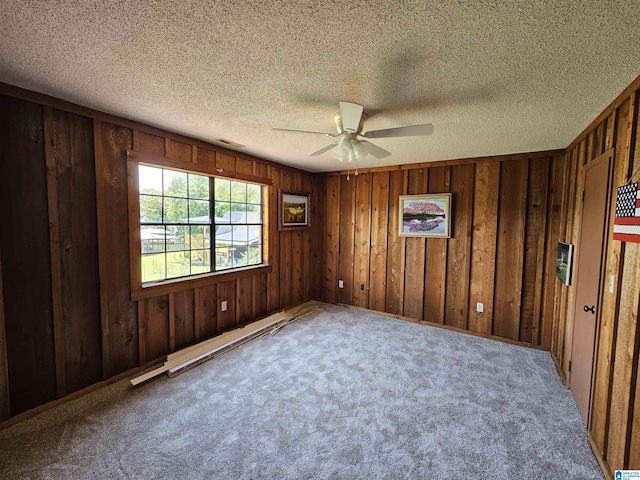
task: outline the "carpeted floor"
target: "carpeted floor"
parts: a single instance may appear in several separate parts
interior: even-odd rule
[[[562,385],[548,353],[415,324],[343,307],[320,304],[315,313],[286,327],[277,335],[260,338],[175,378],[161,377],[133,390],[124,380],[0,432],[0,478],[5,479],[344,479],[369,478],[448,479],[603,479],[570,392]]]

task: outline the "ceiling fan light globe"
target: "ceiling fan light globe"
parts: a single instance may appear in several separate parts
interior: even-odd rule
[[[356,160],[360,160],[366,157],[368,153],[368,152],[364,143],[360,141],[355,141],[354,144],[353,149],[355,156]]]

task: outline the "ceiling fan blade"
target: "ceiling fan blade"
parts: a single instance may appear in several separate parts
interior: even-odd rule
[[[343,130],[352,133],[357,132],[359,127],[363,111],[363,106],[356,104],[348,102],[340,102],[340,110],[342,122]]]
[[[432,124],[422,124],[424,125],[419,125],[400,127],[385,129],[369,131],[363,134],[366,138],[383,138],[396,137],[419,136],[432,135],[434,128]]]
[[[318,156],[334,148],[338,144],[330,144],[317,151],[310,154],[307,156]]]
[[[363,141],[363,143],[364,143],[368,153],[374,156],[379,159],[381,159],[391,155],[391,153],[369,142]]]
[[[309,131],[301,130],[288,129],[278,128],[272,128],[272,130],[290,132],[301,133],[318,134],[328,136],[336,136],[333,134],[322,132]]]

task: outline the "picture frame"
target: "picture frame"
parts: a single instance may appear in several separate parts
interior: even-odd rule
[[[302,229],[310,227],[310,193],[292,192],[279,190],[278,211],[278,226],[279,230],[283,230]]]
[[[410,237],[416,237],[451,238],[451,193],[438,193],[436,194],[404,195],[399,196],[399,215],[398,228],[399,236]]]
[[[563,242],[558,242],[557,251],[556,277],[562,281],[565,285],[569,286],[571,283],[574,245]]]

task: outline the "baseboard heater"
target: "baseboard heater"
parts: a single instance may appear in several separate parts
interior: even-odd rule
[[[167,372],[169,376],[174,376],[207,360],[239,346],[250,340],[266,333],[271,329],[279,329],[295,317],[282,311],[241,328],[226,332],[221,335],[168,355],[167,360],[162,366],[148,372],[130,380],[132,385],[136,386],[161,374]]]

